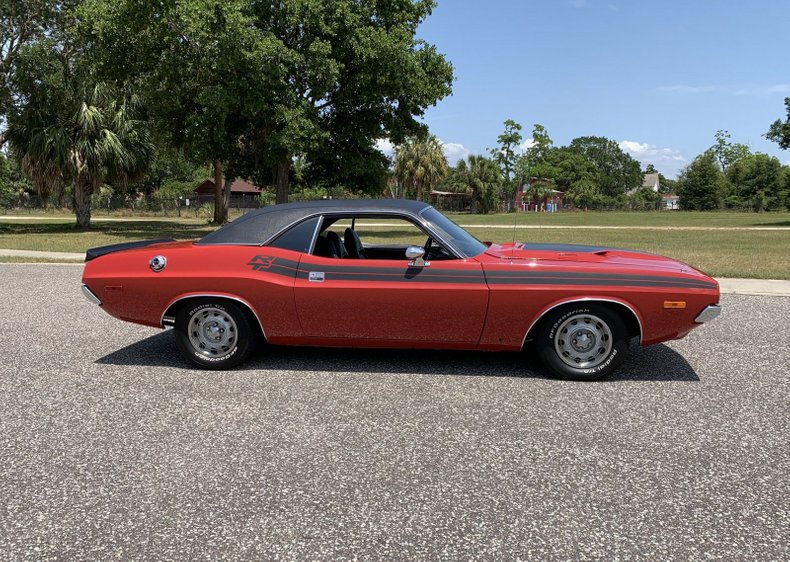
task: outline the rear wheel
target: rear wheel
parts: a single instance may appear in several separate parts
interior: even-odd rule
[[[559,377],[574,380],[596,380],[606,377],[616,370],[626,358],[628,351],[628,335],[626,327],[621,317],[604,306],[592,303],[585,305],[575,305],[562,308],[553,313],[545,320],[540,329],[536,341],[538,354],[546,367]]]
[[[176,317],[175,327],[177,345],[184,356],[192,363],[202,368],[218,370],[231,368],[243,362],[250,354],[254,345],[255,333],[246,314],[234,303],[220,299],[201,299],[193,301],[182,307]]]

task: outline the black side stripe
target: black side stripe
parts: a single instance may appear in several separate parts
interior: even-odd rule
[[[502,270],[489,271],[412,268],[404,270],[399,268],[351,266],[301,263],[283,258],[274,258],[270,256],[255,256],[248,264],[255,271],[280,275],[292,278],[307,279],[310,271],[322,271],[325,275],[325,281],[355,281],[456,283],[502,285],[571,285],[620,286],[715,289],[718,285],[700,280],[686,278],[649,275],[585,272],[506,271]]]
[[[635,279],[594,279],[572,278],[539,278],[502,278],[489,280],[489,284],[494,285],[578,285],[605,286],[614,286],[625,287],[632,286],[655,287],[696,288],[703,289],[711,289],[716,287],[712,284],[700,282],[690,283],[668,279],[664,282]]]

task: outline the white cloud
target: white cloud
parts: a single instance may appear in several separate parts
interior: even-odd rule
[[[533,138],[529,138],[525,140],[519,145],[520,151],[524,152],[535,145],[534,139]]]
[[[672,148],[663,148],[647,143],[643,143],[636,141],[624,140],[619,143],[619,147],[625,152],[629,154],[644,165],[648,164],[652,164],[663,174],[668,177],[676,176],[679,171],[688,161],[681,152]]]
[[[459,160],[465,159],[472,154],[471,150],[467,148],[462,144],[458,143],[450,143],[440,140],[441,145],[442,144],[444,153],[450,166],[454,166]]]
[[[375,147],[380,151],[387,157],[392,157],[394,154],[394,144],[388,139],[378,139],[375,144]]]
[[[790,84],[786,83],[778,83],[780,84],[754,85],[747,86],[741,85],[693,85],[681,84],[661,86],[654,89],[655,92],[674,94],[698,94],[715,92],[719,92],[725,94],[741,96],[761,96],[777,94],[786,94],[790,93]]]
[[[656,91],[665,93],[688,94],[694,94],[711,92],[721,89],[717,86],[712,85],[698,86],[679,84],[677,85],[673,85],[663,86],[656,88]]]
[[[460,159],[465,159],[472,154],[472,151],[460,143],[446,142],[440,139],[439,141],[443,148],[443,151],[448,161],[449,165],[454,166]],[[393,157],[395,152],[395,145],[388,139],[378,139],[375,144],[376,148],[388,157]]]
[[[739,89],[734,92],[737,95],[761,95],[782,94],[786,94],[790,93],[790,84],[775,84],[769,85]]]

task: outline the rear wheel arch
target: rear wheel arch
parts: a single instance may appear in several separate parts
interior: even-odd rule
[[[259,336],[266,340],[265,330],[262,322],[250,303],[243,299],[230,295],[218,293],[202,293],[186,295],[177,298],[168,305],[160,320],[160,327],[173,326],[178,313],[184,308],[197,301],[204,300],[208,298],[220,301],[224,300],[232,303],[240,308],[247,318],[251,326],[257,328]]]
[[[522,348],[523,350],[530,341],[534,340],[542,327],[545,321],[551,317],[552,313],[564,307],[582,304],[594,304],[602,306],[606,308],[618,316],[624,322],[628,332],[631,337],[638,337],[641,343],[643,336],[643,330],[641,321],[635,308],[630,305],[622,301],[600,298],[584,298],[580,299],[572,299],[559,302],[543,310],[536,320],[534,321],[528,330],[523,341]]]

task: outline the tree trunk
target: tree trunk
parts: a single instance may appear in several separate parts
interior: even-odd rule
[[[227,222],[228,212],[227,206],[229,199],[229,193],[226,197],[225,191],[230,189],[229,184],[223,183],[223,173],[221,161],[215,160],[213,164],[214,168],[215,197],[214,200],[214,214],[213,223],[220,225]]]
[[[230,178],[226,178],[224,183],[223,194],[224,200],[225,217],[224,219],[226,223],[228,221],[228,217],[231,194],[231,189],[232,181]]]
[[[288,203],[289,186],[290,158],[286,158],[278,162],[276,172],[276,204]]]
[[[76,217],[78,228],[86,229],[90,227],[91,215],[91,191],[88,184],[79,178],[74,181],[74,193],[73,198],[74,206],[74,210]]]

